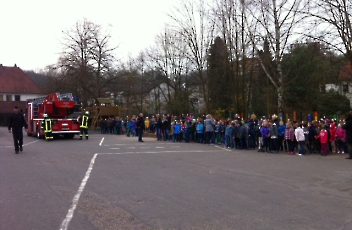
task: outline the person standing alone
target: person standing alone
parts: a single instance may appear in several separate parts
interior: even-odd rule
[[[296,124],[295,135],[296,139],[299,144],[300,148],[299,150],[299,154],[297,155],[304,156],[305,156],[305,151],[304,147],[305,143],[305,136],[303,130],[299,124],[297,122]]]
[[[44,130],[45,134],[45,139],[48,141],[53,140],[52,129],[52,122],[50,118],[49,118],[47,114],[44,114],[44,120],[42,121],[41,128]]]
[[[79,140],[82,140],[83,134],[84,133],[87,141],[88,139],[88,125],[89,113],[87,110],[84,115],[82,117],[78,117],[77,121],[80,122],[80,136]]]
[[[23,132],[22,130],[24,126],[26,132],[27,132],[28,126],[23,115],[24,114],[19,113],[18,107],[16,106],[14,106],[14,112],[10,117],[10,121],[8,126],[8,130],[10,134],[12,131],[13,136],[15,151],[15,152],[17,155],[19,151],[23,151]]]
[[[138,118],[137,119],[138,135],[138,141],[140,142],[144,142],[142,136],[143,136],[143,132],[145,127],[145,121],[144,123],[143,113],[140,113]]]

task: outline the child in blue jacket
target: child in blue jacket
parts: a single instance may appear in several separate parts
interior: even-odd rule
[[[174,127],[174,129],[173,142],[178,141],[180,141],[181,129],[181,125],[179,121],[177,121]]]
[[[225,131],[226,145],[227,148],[233,148],[233,128],[234,124],[232,123],[231,123],[226,127]]]
[[[199,121],[196,129],[197,131],[198,139],[198,143],[203,143],[204,139],[204,124],[200,121]]]

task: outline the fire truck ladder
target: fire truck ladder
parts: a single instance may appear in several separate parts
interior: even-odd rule
[[[58,92],[58,97],[60,101],[69,101],[73,100],[73,96],[72,93],[60,94]]]
[[[46,97],[47,96],[42,96],[44,97],[34,98],[36,99],[32,99],[29,101],[33,103],[34,104],[38,104],[36,105],[41,104],[45,101]]]
[[[31,102],[33,107],[33,116],[34,118],[38,118],[39,114],[39,105],[43,103],[45,101],[46,97],[47,96],[44,96],[42,97],[28,100],[28,102]]]

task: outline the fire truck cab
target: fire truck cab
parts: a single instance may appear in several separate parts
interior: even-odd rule
[[[44,114],[47,114],[52,121],[52,134],[55,136],[61,135],[67,138],[73,138],[75,134],[80,134],[80,125],[77,120],[77,117],[80,113],[80,105],[76,104],[72,94],[71,93],[61,94],[57,92],[39,98],[29,99],[27,101],[26,116],[26,120],[28,124],[28,129],[27,136],[36,136],[37,138],[41,138],[45,135],[44,130],[41,129],[41,124],[44,119]]]

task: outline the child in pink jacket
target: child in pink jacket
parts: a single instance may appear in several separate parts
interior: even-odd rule
[[[336,134],[337,149],[337,153],[340,154],[340,153],[344,154],[345,145],[346,137],[346,130],[344,129],[342,129],[342,125],[340,124],[339,123],[335,136]]]
[[[323,154],[321,155],[323,156],[327,156],[328,146],[328,133],[325,128],[325,126],[321,126],[321,130],[319,135],[314,138],[320,139],[321,146]]]

